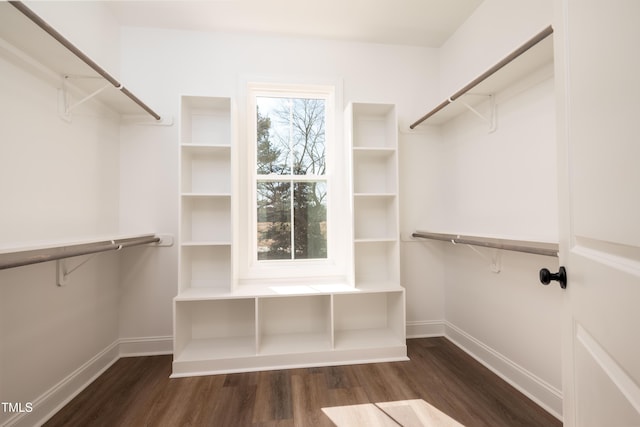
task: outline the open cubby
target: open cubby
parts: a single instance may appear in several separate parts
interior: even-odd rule
[[[191,144],[209,146],[230,145],[231,137],[231,133],[230,98],[219,98],[192,96],[184,96],[182,104],[181,127],[181,143],[187,145]]]
[[[258,308],[259,318],[259,350],[260,354],[295,353],[303,353],[317,351],[326,351],[331,349],[331,302],[330,295],[311,295],[307,296],[272,297],[260,299]]]
[[[390,104],[372,104],[352,103],[353,122],[353,141],[352,146],[355,148],[368,147],[385,148],[391,148],[395,149],[397,145],[397,122],[395,114],[395,106]]]
[[[182,155],[181,192],[184,194],[231,194],[231,170],[230,147],[196,147],[190,146],[182,148]]]
[[[354,169],[353,173],[354,189],[355,194],[369,193],[376,194],[382,194],[395,193],[397,189],[396,152],[392,149],[354,149],[353,155],[354,159]]]
[[[182,221],[181,236],[183,244],[203,243],[224,244],[231,244],[231,200],[230,196],[205,196],[201,197],[195,196],[183,196],[182,203]]]
[[[399,281],[399,260],[397,256],[399,243],[395,241],[366,241],[357,243],[356,242],[354,250],[355,278],[356,284],[361,287],[398,285]]]
[[[217,359],[256,355],[255,299],[251,298],[245,299],[229,299],[198,301],[184,301],[176,302],[175,311],[176,316],[175,359],[182,362],[206,359]]]
[[[231,245],[203,245],[183,246],[181,250],[181,258],[180,273],[181,283],[180,290],[186,290],[192,288],[200,288],[219,289],[223,291],[229,292],[231,285]]]
[[[405,308],[404,294],[402,290],[391,292],[334,295],[334,315],[335,349],[368,348],[376,348],[390,346],[401,346],[405,344]]]
[[[397,208],[395,195],[356,195],[354,202],[354,231],[356,241],[361,240],[380,240],[397,239],[397,219],[396,214]]]

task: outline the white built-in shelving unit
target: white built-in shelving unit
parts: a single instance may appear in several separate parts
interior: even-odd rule
[[[174,377],[219,373],[397,360],[406,360],[405,323],[405,293],[399,282],[397,163],[397,126],[394,106],[358,104],[348,110],[347,118],[352,128],[348,138],[353,145],[354,172],[353,176],[355,272],[347,283],[312,285],[304,283],[237,285],[233,229],[235,198],[233,182],[235,156],[233,107],[230,99],[186,96],[182,98],[181,128],[180,251],[178,294],[174,300]]]

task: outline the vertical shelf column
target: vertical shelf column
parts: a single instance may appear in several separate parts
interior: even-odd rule
[[[232,187],[231,183],[232,169],[232,127],[231,100],[227,98],[184,96],[181,104],[180,155],[181,176],[180,193],[180,259],[179,294],[196,292],[200,295],[213,295],[229,293],[233,288],[232,265]]]
[[[395,106],[390,104],[374,104],[354,103],[349,107],[347,120],[351,125],[352,163],[353,178],[354,240],[354,274],[355,286],[361,288],[375,288],[399,286],[400,277],[399,260],[399,229],[397,129],[397,120]]]

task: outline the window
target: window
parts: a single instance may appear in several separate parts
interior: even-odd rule
[[[326,99],[307,97],[256,96],[256,167],[256,244],[258,260],[327,259],[327,207],[326,144]]]
[[[239,171],[236,180],[240,193],[237,227],[238,239],[237,253],[239,284],[261,286],[293,284],[345,283],[350,273],[350,240],[352,233],[350,212],[348,151],[335,136],[342,134],[342,113],[336,114],[336,105],[342,104],[340,86],[334,85],[263,83],[247,82],[246,137],[242,138],[239,154]]]

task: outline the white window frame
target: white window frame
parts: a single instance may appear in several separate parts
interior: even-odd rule
[[[247,176],[245,190],[239,197],[246,198],[243,204],[247,209],[247,214],[241,216],[241,226],[236,229],[242,242],[237,254],[240,258],[239,284],[269,285],[345,283],[348,277],[347,262],[349,251],[346,247],[347,242],[344,238],[351,226],[348,199],[345,194],[349,187],[346,170],[348,163],[344,157],[337,153],[339,144],[336,126],[338,116],[336,106],[336,87],[331,85],[260,83],[247,83],[247,110],[245,147],[246,169]],[[325,99],[325,136],[326,152],[325,156],[326,168],[322,180],[327,182],[327,258],[321,259],[275,260],[258,260],[257,235],[257,184],[256,115],[256,97],[268,97]]]

